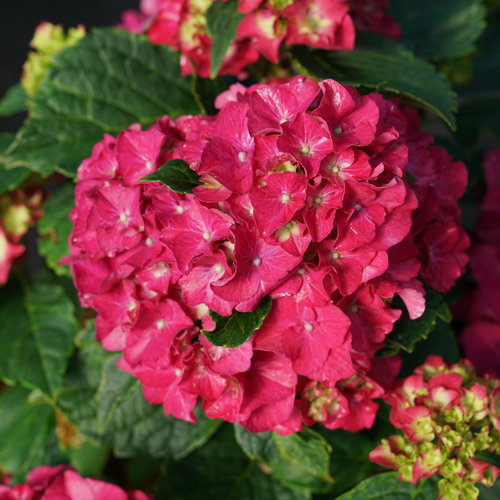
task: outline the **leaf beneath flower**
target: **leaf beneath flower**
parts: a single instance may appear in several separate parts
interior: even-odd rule
[[[160,182],[174,191],[178,193],[192,193],[194,187],[201,185],[198,174],[190,169],[189,165],[184,160],[178,159],[168,161],[164,164],[156,171],[140,179],[140,181],[156,181]]]
[[[251,312],[235,312],[230,316],[222,316],[214,312],[210,312],[210,316],[216,324],[215,330],[210,331],[202,330],[202,332],[212,344],[219,346],[223,346],[232,348],[240,346],[248,340],[256,330],[260,328],[264,320],[270,311],[272,303],[272,299],[268,296],[262,300],[257,308]]]

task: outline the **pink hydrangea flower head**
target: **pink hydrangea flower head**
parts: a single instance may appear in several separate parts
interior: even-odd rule
[[[400,34],[397,24],[385,14],[388,4],[386,0],[273,0],[266,2],[255,0],[238,1],[238,10],[243,16],[237,27],[235,39],[226,52],[220,74],[241,75],[246,67],[258,60],[260,55],[275,65],[280,64],[280,51],[283,45],[305,45],[326,50],[353,50],[355,41],[355,28],[375,32],[394,38]],[[213,2],[206,0],[141,0],[139,11],[129,10],[124,12],[119,27],[137,33],[146,32],[151,42],[158,44],[165,44],[180,51],[182,73],[187,74],[195,72],[206,78],[210,72],[210,53],[212,42],[207,26],[206,14]]]
[[[150,496],[138,490],[126,491],[116,485],[95,479],[81,477],[72,467],[64,465],[57,466],[40,466],[34,469],[29,473],[25,484],[18,484],[12,487],[0,485],[0,500],[54,500],[58,499],[85,500],[91,499],[96,500],[152,500]]]
[[[208,416],[238,423],[253,431],[275,430],[283,435],[319,421],[328,427],[355,431],[372,426],[378,406],[374,400],[391,388],[399,363],[371,361],[402,312],[391,305],[396,294],[403,299],[413,319],[426,310],[422,277],[456,279],[460,273],[463,245],[444,245],[451,262],[426,250],[433,224],[459,225],[456,198],[460,190],[453,184],[450,195],[442,196],[442,219],[428,218],[427,200],[434,206],[441,198],[420,193],[419,170],[414,171],[415,184],[407,179],[416,149],[423,152],[418,158],[431,158],[432,140],[420,132],[409,111],[375,93],[362,97],[356,89],[328,80],[317,83],[300,76],[274,85],[234,86],[216,99],[220,111],[216,116],[163,117],[147,131],[134,125],[114,138],[107,135],[78,170],[69,259],[82,304],[97,311],[96,334],[106,349],[122,352],[120,367],[141,380],[147,401],[162,405],[165,413],[193,422],[197,402]],[[238,348],[211,344],[217,315],[252,314],[268,296],[273,301],[261,326]],[[432,408],[399,414],[402,428],[411,429],[414,439],[433,439],[434,428],[428,429],[429,411],[454,405],[456,387],[432,388]],[[199,185],[188,193],[176,193],[163,183],[139,181],[171,159],[182,160],[199,178]],[[434,168],[435,160],[421,167],[425,175]],[[447,166],[452,160],[441,151],[438,158]],[[441,267],[440,276],[420,270]]]

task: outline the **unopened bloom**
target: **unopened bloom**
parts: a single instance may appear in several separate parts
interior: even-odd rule
[[[420,478],[438,474],[444,478],[439,481],[440,499],[477,498],[479,493],[474,484],[478,482],[491,487],[500,473],[500,469],[486,462],[474,459],[477,453],[486,450],[494,453],[498,452],[499,433],[498,428],[498,392],[500,381],[490,376],[480,380],[467,360],[456,364],[446,364],[439,356],[430,356],[425,364],[415,370],[415,374],[401,381],[397,387],[383,397],[391,406],[390,422],[404,434],[391,436],[370,453],[370,459],[376,463],[398,470],[400,479],[416,483]]]

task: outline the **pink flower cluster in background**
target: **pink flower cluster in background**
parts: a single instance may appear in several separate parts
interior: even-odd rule
[[[58,466],[39,466],[29,473],[26,484],[20,484],[10,487],[7,480],[2,485],[0,480],[0,500],[152,500],[149,496],[139,491],[125,491],[116,485],[95,479],[81,477],[72,467],[65,465]]]
[[[27,231],[30,225],[36,222],[40,215],[41,192],[34,190],[29,193],[18,190],[16,192],[0,197],[0,285],[6,283],[14,260],[24,253],[24,246],[19,242]]]
[[[302,0],[298,1],[284,0],[238,0],[238,11],[244,15],[237,29],[236,38],[228,50],[220,73],[237,75],[248,65],[255,62],[261,56],[276,64],[280,61],[279,52],[283,43],[288,46],[300,44],[323,49],[353,50],[356,28],[378,32],[391,37],[399,37],[399,29],[393,20],[387,17],[384,12],[388,4],[387,0]],[[125,11],[120,27],[138,33],[146,31],[151,42],[168,45],[180,52],[182,72],[187,75],[195,71],[204,77],[209,76],[211,39],[207,31],[206,12],[213,2],[209,0],[141,0],[140,11]]]
[[[494,453],[500,452],[500,380],[490,374],[481,379],[477,377],[470,363],[466,360],[456,364],[446,364],[440,356],[429,356],[425,363],[415,370],[414,374],[401,381],[398,386],[383,398],[391,405],[390,421],[395,427],[402,430],[403,435],[393,435],[370,453],[370,460],[378,464],[399,470],[399,479],[415,483],[421,478],[438,474],[445,478],[439,481],[440,499],[476,499],[479,493],[475,485],[477,481],[491,487],[500,473],[500,469],[488,463],[475,459],[477,453],[485,450]]]
[[[471,249],[471,267],[478,287],[473,293],[471,301],[468,297],[469,307],[469,323],[464,330],[461,336],[461,341],[467,356],[471,361],[480,375],[490,371],[500,376],[500,207],[500,150],[493,150],[486,155],[484,164],[487,190],[481,206],[481,214],[476,233],[477,238]]]
[[[419,131],[418,114],[374,93],[365,96],[330,79],[317,83],[298,76],[286,84],[275,85],[234,86],[216,99],[217,117],[184,116],[173,121],[165,116],[147,132],[134,125],[115,138],[106,136],[79,168],[76,188],[70,263],[82,305],[97,310],[97,337],[106,349],[124,352],[119,365],[141,380],[147,401],[162,405],[166,414],[193,421],[193,409],[200,397],[207,416],[240,423],[252,431],[274,430],[286,434],[316,422],[353,431],[372,425],[378,407],[372,400],[381,396],[398,371],[397,359],[371,361],[402,312],[391,308],[391,299],[399,294],[414,319],[426,309],[422,279],[442,292],[450,288],[464,270],[468,240],[459,222],[458,200],[467,184],[464,164],[452,161],[444,149],[433,145],[432,137]],[[272,309],[260,329],[239,348],[213,346],[200,331],[215,328],[209,310],[224,316],[254,310],[264,297],[273,297]],[[192,194],[177,194],[159,183],[138,182],[166,161],[180,157],[201,177]]]

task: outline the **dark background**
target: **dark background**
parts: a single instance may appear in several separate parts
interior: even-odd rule
[[[0,97],[4,94],[7,89],[19,80],[29,47],[29,43],[38,24],[43,21],[47,21],[57,24],[61,24],[66,28],[81,24],[88,28],[99,26],[109,26],[119,23],[121,13],[125,10],[138,7],[140,0],[1,0],[0,33]],[[21,114],[10,118],[0,118],[0,132],[7,131],[16,131],[21,125],[24,118]]]

